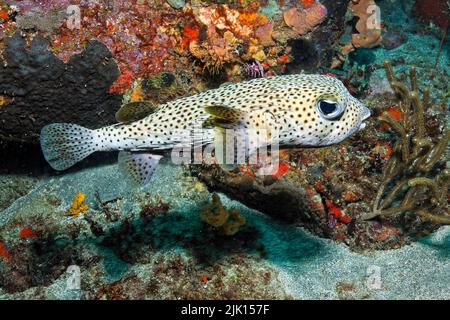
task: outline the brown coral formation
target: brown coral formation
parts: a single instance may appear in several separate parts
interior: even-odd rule
[[[213,74],[217,74],[228,64],[232,64],[241,61],[238,46],[248,42],[258,42],[255,34],[255,30],[268,24],[267,18],[263,15],[253,11],[241,12],[224,4],[225,5],[213,5],[206,7],[193,8],[191,12],[200,28],[204,33],[204,37],[196,37],[189,43],[189,51],[192,55],[203,63],[204,68]],[[264,41],[265,45],[275,44],[270,42],[270,33],[264,35]],[[264,30],[271,31],[270,25]],[[261,47],[256,51],[261,51]]]
[[[411,68],[410,75],[411,89],[398,81],[394,76],[391,64],[386,61],[385,65],[388,79],[392,88],[400,99],[399,104],[402,114],[402,118],[399,122],[388,112],[382,113],[381,120],[389,125],[392,130],[398,135],[398,139],[393,148],[393,152],[383,170],[382,179],[374,204],[373,211],[364,218],[368,219],[378,216],[386,217],[409,212],[416,212],[424,220],[439,224],[450,224],[450,218],[448,207],[448,192],[450,184],[450,171],[446,169],[439,172],[433,170],[442,158],[450,140],[450,132],[448,128],[439,140],[433,142],[426,134],[424,118],[424,109],[429,108],[429,92],[425,89],[423,99],[420,99],[415,68]]]
[[[332,68],[339,66],[345,59],[346,56],[358,48],[372,48],[381,45],[383,40],[379,17],[377,10],[379,10],[374,0],[351,0],[348,5],[348,11],[352,17],[356,17],[358,20],[355,26],[356,33],[349,35],[350,39],[340,44],[339,53],[338,57],[333,60]]]
[[[352,43],[355,48],[372,48],[380,45],[382,41],[381,30],[377,25],[378,21],[376,9],[377,7],[374,0],[354,0],[349,3],[349,7],[352,13],[359,19],[356,25],[356,29],[358,33],[352,35]]]
[[[318,25],[324,21],[327,15],[327,8],[321,4],[316,2],[307,8],[303,9],[295,7],[288,10],[284,12],[283,16],[285,21],[288,26],[292,28],[296,36],[304,35],[311,31],[314,27]]]

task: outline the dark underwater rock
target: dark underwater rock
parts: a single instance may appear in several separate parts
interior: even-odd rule
[[[24,39],[18,33],[7,40],[7,44],[3,56],[4,60],[0,69],[0,92],[5,96],[12,98],[12,102],[0,108],[0,139],[24,142],[37,143],[41,128],[47,124],[57,122],[70,122],[93,128],[115,123],[114,114],[121,102],[121,95],[108,94],[108,90],[119,74],[119,70],[106,46],[99,42],[95,41],[90,42],[83,53],[74,56],[66,63],[58,59],[53,53],[48,50],[48,41],[38,36],[27,46]]]

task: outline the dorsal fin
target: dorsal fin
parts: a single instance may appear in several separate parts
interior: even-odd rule
[[[149,102],[139,101],[135,101],[137,102],[132,102],[125,104],[116,112],[115,117],[118,122],[127,123],[139,120],[144,118],[155,111],[157,107]]]
[[[225,87],[236,84],[233,82],[225,82],[223,83],[218,87],[220,88]]]

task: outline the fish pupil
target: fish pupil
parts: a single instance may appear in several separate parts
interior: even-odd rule
[[[335,112],[337,108],[337,107],[336,103],[323,100],[324,101],[320,101],[319,106],[319,107],[321,111],[324,115],[329,115]]]

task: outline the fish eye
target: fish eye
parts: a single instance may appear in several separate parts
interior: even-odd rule
[[[329,100],[323,99],[325,100],[319,100],[317,104],[317,108],[323,118],[330,120],[334,120],[338,118],[343,114],[344,110],[344,109],[341,104],[340,104],[336,101]]]

